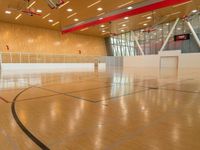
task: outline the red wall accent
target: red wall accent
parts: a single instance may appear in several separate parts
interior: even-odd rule
[[[135,9],[125,12],[104,18],[101,20],[96,20],[88,23],[84,23],[80,25],[72,27],[73,28],[67,29],[62,31],[63,34],[66,33],[72,32],[83,29],[87,27],[93,26],[108,22],[119,19],[125,17],[132,16],[147,12],[152,11],[157,9],[166,7],[189,1],[190,0],[164,0],[164,1],[153,4],[139,8]]]

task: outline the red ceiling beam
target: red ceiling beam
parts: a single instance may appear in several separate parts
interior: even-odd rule
[[[76,24],[70,28],[66,29],[63,29],[62,32],[63,34],[72,32],[86,28],[92,26],[98,25],[104,23],[105,23],[119,19],[126,17],[128,17],[140,14],[151,11],[162,8],[167,7],[178,4],[186,2],[191,0],[165,0],[157,3],[142,7],[131,10],[126,10],[128,11],[119,14],[115,14],[111,16],[106,17],[100,20],[98,19],[94,21],[89,22],[76,25]]]

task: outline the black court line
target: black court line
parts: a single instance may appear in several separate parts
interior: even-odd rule
[[[8,101],[2,97],[0,97],[0,101],[1,100],[6,103],[9,103],[9,101]]]
[[[159,89],[163,87],[171,84],[176,84],[174,83],[182,84],[180,82],[188,81],[189,80],[194,80],[192,79],[187,79],[183,80],[180,80],[175,82],[165,83],[167,84],[162,84],[158,86],[153,86],[155,87],[151,86],[140,85],[136,84],[135,86],[137,86],[151,89]],[[144,82],[146,81],[142,81],[141,83]],[[149,80],[145,80],[147,81]]]
[[[98,103],[99,102],[111,100],[117,98],[126,96],[131,95],[142,92],[149,90],[147,87],[146,89],[138,91],[132,92],[133,93],[128,93],[126,94],[113,97],[110,97],[104,100],[94,100],[82,98],[74,95],[71,95],[67,93],[60,93],[61,94],[65,95],[66,96],[72,97],[77,99],[87,101],[93,103]],[[45,88],[41,87],[36,87],[39,88],[51,91],[57,93],[59,93],[59,92]]]
[[[137,91],[130,93],[129,93],[122,95],[117,96],[108,98],[104,100],[102,100],[96,101],[96,103],[105,101],[109,101],[114,99],[123,97],[136,94],[139,93],[141,93],[149,90],[150,89],[145,89],[143,90]]]
[[[59,92],[49,89],[41,87],[35,87],[38,88],[49,91],[60,94],[71,97],[81,100],[82,100],[94,103],[94,100],[86,99],[82,98],[72,95],[70,95],[66,93]]]
[[[57,94],[59,93],[45,96],[36,97],[32,98],[21,99],[16,101],[16,103],[27,101],[29,101],[42,98],[51,97],[59,95],[63,95],[61,94]],[[11,101],[10,103],[12,103]]]
[[[106,88],[113,87],[115,85],[108,85],[110,86],[106,86],[94,88],[82,90],[77,91],[67,92],[65,93],[72,93],[85,92],[93,90],[101,89]],[[63,94],[65,94],[64,92]]]
[[[179,92],[186,93],[199,94],[200,94],[200,91],[191,91],[183,90],[173,89],[169,89],[161,88],[160,90],[174,91]]]
[[[129,93],[122,95],[117,96],[109,97],[104,100],[98,100],[100,99],[94,100],[87,100],[93,103],[99,103],[97,102],[107,101],[117,98],[124,97],[129,95],[133,95],[137,93],[143,92],[149,89],[145,89],[143,90],[137,91],[130,93]],[[84,98],[72,95],[67,94],[67,95],[65,93],[64,95],[72,97],[82,100],[86,100]]]
[[[16,122],[23,132],[36,144],[43,150],[50,150],[50,148],[49,148],[37,138],[26,128],[20,120],[16,112],[16,108],[15,104],[17,100],[18,97],[23,93],[29,89],[33,87],[28,87],[30,88],[27,88],[23,90],[15,96],[15,97],[12,102],[11,107],[12,114]]]
[[[67,93],[60,92],[53,90],[43,87],[35,85],[34,87],[43,89],[53,92],[62,94],[75,93],[82,92],[86,92],[92,90],[100,89],[112,87],[121,85],[126,86],[131,86],[133,85],[119,84],[121,83],[117,84],[113,84],[108,82],[104,82],[104,83],[111,84],[111,85],[100,87],[88,89],[76,91],[66,92]],[[138,82],[144,82],[145,80],[141,81]],[[137,88],[137,86],[139,87],[141,86],[135,85]],[[133,83],[138,83],[136,82],[130,82]],[[87,81],[86,79],[85,81]],[[98,80],[97,82],[99,82]],[[146,88],[145,86],[144,88]]]

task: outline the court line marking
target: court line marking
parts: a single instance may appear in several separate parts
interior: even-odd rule
[[[133,95],[135,94],[144,92],[150,90],[148,89],[143,89],[145,90],[134,91],[136,92],[129,93],[122,95],[108,98],[104,100],[97,101],[97,104],[99,102],[108,101],[119,98],[128,96]]]
[[[67,96],[75,98],[80,100],[84,100],[89,102],[96,103],[104,101],[108,101],[113,99],[126,96],[130,95],[134,95],[136,93],[143,92],[147,90],[155,89],[157,90],[161,88],[159,87],[168,86],[166,85],[177,83],[177,80],[176,82],[172,82],[161,85],[160,86],[152,87],[141,86],[136,84],[136,85],[133,86],[138,87],[142,87],[145,89],[143,90],[125,94],[124,95],[120,95],[115,97],[111,97],[104,100],[95,100],[87,99],[77,96],[69,94],[70,93],[77,93],[80,91],[76,92],[78,91],[64,93],[60,92],[59,92],[52,90],[42,87],[37,87],[40,88],[45,89],[50,91],[66,95]],[[142,81],[138,81],[142,83],[143,82],[151,80],[155,80],[156,82],[156,79],[146,79]],[[96,88],[95,89],[83,90],[80,92],[86,92],[90,90],[95,90]],[[191,79],[186,79],[178,81],[179,82],[190,80],[193,80]],[[118,85],[113,85],[109,87],[117,86]],[[100,87],[102,88],[97,88],[99,89],[104,88],[106,87]]]
[[[36,97],[32,98],[21,99],[16,101],[16,103],[24,102],[33,100],[43,98],[56,96],[61,95],[63,94],[56,93],[58,94],[54,94],[45,96]],[[8,102],[11,103],[13,102]]]
[[[182,90],[174,89],[170,89],[160,88],[160,90],[174,91],[178,92],[187,93],[196,94],[200,94],[200,91],[190,91]]]
[[[1,100],[6,103],[11,103],[2,97],[0,97],[0,101]]]
[[[60,93],[61,94],[65,95],[66,96],[72,97],[77,99],[87,101],[93,103],[98,103],[99,102],[111,100],[117,98],[126,96],[130,95],[134,95],[136,93],[143,92],[149,89],[147,88],[143,88],[145,89],[141,90],[125,94],[124,95],[120,95],[115,97],[110,97],[104,100],[98,100],[100,99],[95,100],[83,98],[79,97],[80,96],[71,95],[67,93]],[[50,89],[49,89],[41,87],[36,87],[39,88],[43,89],[57,93],[58,93],[60,92],[58,92]]]
[[[60,94],[71,97],[81,100],[87,101],[90,102],[94,102],[93,100],[87,99],[82,98],[84,99],[82,99],[79,97],[67,94],[68,93],[63,93],[59,92],[49,89],[42,87],[34,86],[37,88],[38,88],[49,91]]]
[[[33,87],[29,87],[24,89],[16,95],[13,100],[11,106],[11,111],[15,121],[24,133],[37,145],[43,150],[51,150],[43,143],[35,136],[28,130],[20,120],[17,114],[16,109],[15,102],[16,102],[18,97],[23,93],[32,88]]]
[[[107,86],[95,88],[88,89],[84,90],[75,91],[69,92],[65,92],[68,93],[73,93],[84,92],[94,90],[106,88],[112,87],[114,86],[110,85],[108,86]],[[65,93],[64,92],[64,94],[65,94]]]
[[[75,91],[64,93],[56,91],[41,87],[36,86],[32,86],[38,88],[43,88],[41,89],[47,90],[52,92],[57,93],[57,94],[45,96],[39,97],[29,98],[18,100],[17,103],[20,102],[29,101],[27,100],[32,100],[45,97],[49,97],[58,95],[62,95],[62,94],[66,96],[72,97],[74,98],[83,100],[95,103],[97,102],[106,101],[112,99],[119,98],[117,97],[122,97],[128,95],[134,95],[132,94],[137,93],[139,92],[126,93],[128,94],[120,95],[115,97],[111,97],[104,100],[97,100],[87,99],[77,96],[69,94],[70,93],[86,92],[92,90],[100,89],[105,88],[112,87],[120,85],[125,86],[130,86],[132,85],[124,84],[113,84],[110,82],[105,82],[103,83],[112,84],[111,86],[107,86],[94,88],[84,90],[76,91]],[[148,88],[150,90],[157,90],[161,89],[166,90],[170,90],[180,92],[193,93],[197,93],[197,94],[200,92],[190,91],[185,91],[174,89],[165,89],[161,88],[164,86],[168,86],[167,85],[176,83],[177,82],[172,82],[170,83],[166,83],[168,84],[161,85],[158,87],[148,87],[140,85],[136,85],[134,86],[139,87]],[[140,83],[150,80],[157,80],[155,79],[146,79],[142,81],[132,82],[130,83],[136,83],[140,82]],[[6,103],[13,103],[6,100],[5,99],[0,97],[0,99],[4,101]],[[178,81],[179,82],[190,80],[195,80],[193,79],[186,79]],[[84,81],[86,81],[85,79]],[[97,82],[99,82],[98,80]]]
[[[126,86],[130,86],[132,85],[118,84],[113,84],[108,82],[103,82],[107,84],[111,84],[111,85],[100,87],[88,89],[76,91],[66,92],[61,92],[53,90],[40,86],[34,85],[33,87],[39,88],[53,92],[63,94],[68,94],[82,92],[86,92],[92,90],[101,89],[105,88],[112,87],[120,85]],[[146,80],[141,80],[143,81],[139,81],[139,82],[143,82]],[[139,86],[135,85],[137,86],[135,87],[141,87]],[[131,82],[134,83],[138,83],[136,82]],[[85,80],[83,81],[87,81],[89,80]],[[90,79],[89,81],[91,81]],[[146,88],[145,86],[144,88]]]
[[[163,87],[171,84],[175,84],[178,83],[179,84],[183,84],[181,82],[187,81],[190,80],[194,80],[192,79],[183,79],[185,80],[181,80],[177,81],[164,84],[163,84],[156,86],[152,87],[154,86],[150,86],[140,85],[136,84],[135,86],[143,87],[145,88],[156,89],[154,88],[161,89],[162,87],[165,88]],[[147,79],[146,81],[148,81]],[[145,81],[144,80],[144,82],[145,82]]]

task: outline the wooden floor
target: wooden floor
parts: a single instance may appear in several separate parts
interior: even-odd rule
[[[191,69],[179,70],[180,71],[172,70],[135,69],[125,68],[123,69],[112,69],[105,71],[79,71],[56,73],[29,73],[17,74],[13,73],[7,74],[1,73],[0,88],[0,150],[38,150],[42,149],[61,150],[200,150],[200,70]]]

